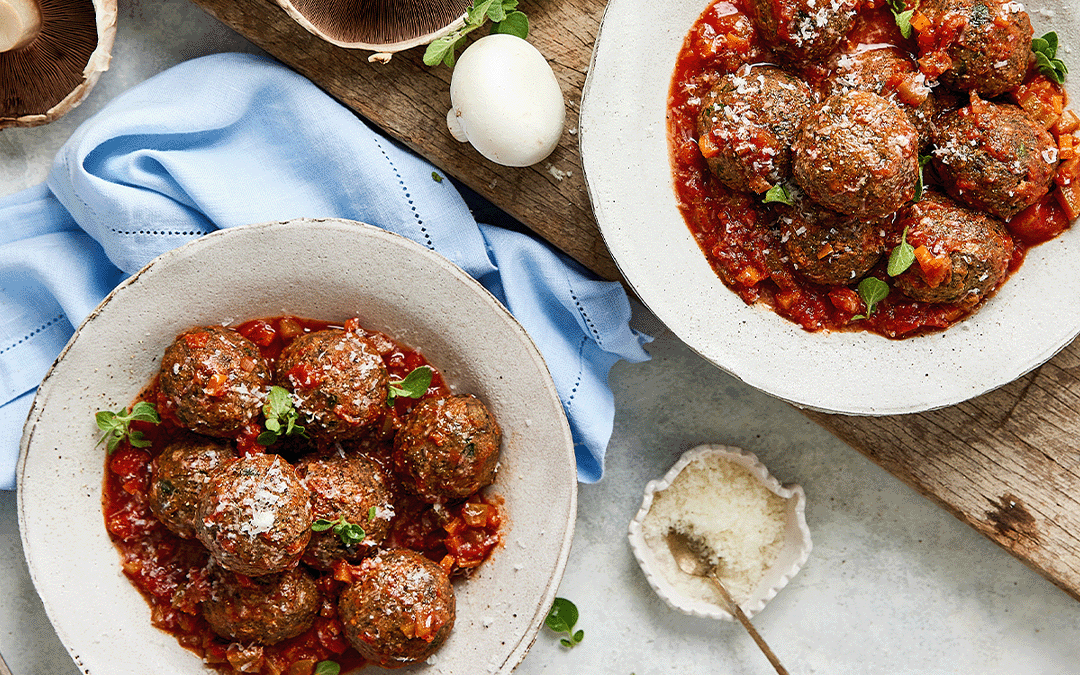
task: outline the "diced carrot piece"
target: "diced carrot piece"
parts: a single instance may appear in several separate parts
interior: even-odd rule
[[[834,251],[833,247],[827,243],[817,251],[816,256],[819,260],[825,258]]]
[[[919,264],[922,275],[931,288],[935,288],[951,277],[951,265],[948,258],[940,258],[936,256],[927,249],[925,245],[921,245],[914,250],[914,256]]]
[[[1059,136],[1058,143],[1058,156],[1059,160],[1065,161],[1074,159],[1076,157],[1075,150],[1075,137],[1069,134]]]
[[[921,12],[917,10],[912,13],[910,21],[912,28],[919,32],[923,32],[933,24],[928,17]]]

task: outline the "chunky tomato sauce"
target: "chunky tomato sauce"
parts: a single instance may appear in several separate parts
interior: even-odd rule
[[[852,283],[851,287],[817,285],[798,274],[784,254],[774,206],[762,203],[762,195],[737,192],[726,187],[709,172],[698,146],[696,123],[705,93],[724,75],[735,72],[741,65],[773,61],[774,57],[758,37],[739,0],[717,0],[699,18],[685,39],[675,66],[668,102],[669,150],[678,205],[691,232],[719,278],[747,304],[765,303],[780,315],[810,331],[833,330],[864,330],[892,338],[903,338],[947,328],[971,314],[977,307],[954,304],[918,302],[894,291],[878,304],[869,318],[854,319],[866,313],[866,306]],[[1019,268],[1029,247],[1053,238],[1069,227],[1069,221],[1054,191],[1012,219],[1008,225],[1015,242],[1009,273]],[[861,11],[847,39],[854,44],[891,44],[918,54],[918,44],[901,36],[891,13],[871,0]],[[830,73],[818,62],[796,72],[814,89]],[[886,279],[887,253],[869,276]],[[946,28],[934,33],[938,42],[947,43]]]
[[[209,553],[199,541],[178,538],[155,518],[148,504],[153,457],[184,432],[160,405],[161,425],[134,421],[131,428],[142,431],[151,444],[147,449],[134,448],[125,439],[107,459],[102,502],[105,525],[120,554],[124,573],[149,602],[151,624],[174,635],[181,645],[199,655],[211,667],[226,673],[240,672],[267,675],[313,675],[317,663],[328,659],[340,665],[343,673],[362,667],[365,662],[346,640],[337,612],[337,597],[352,578],[353,565],[340,561],[331,572],[312,571],[321,595],[321,607],[312,627],[304,633],[271,646],[253,648],[218,637],[200,615],[199,603],[209,595]],[[460,503],[437,508],[402,494],[395,504],[395,517],[386,545],[413,548],[440,564],[450,575],[462,576],[482,563],[499,543],[503,509],[499,498],[475,495]],[[264,357],[273,362],[288,343],[298,335],[331,327],[329,323],[291,316],[245,322],[236,329],[258,345]],[[409,410],[423,399],[450,394],[441,374],[433,368],[432,384],[421,400],[398,396],[381,429],[373,433],[372,457],[387,466],[393,434]],[[395,344],[395,349],[382,356],[392,379],[401,379],[417,367],[429,364],[420,352]],[[239,453],[264,453],[266,449],[254,441],[262,428],[250,428],[236,436]],[[141,394],[140,399],[158,403],[155,381]],[[359,328],[354,318],[345,327],[389,342],[386,336]]]

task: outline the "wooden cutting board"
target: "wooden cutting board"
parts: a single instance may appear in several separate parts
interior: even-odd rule
[[[875,418],[806,413],[816,422],[1043,574],[1073,597],[1080,599],[1080,373],[1080,349],[1074,344],[1036,371],[1005,387],[960,405],[922,414]],[[603,277],[620,278],[593,219],[581,167],[576,134],[581,93],[605,5],[604,0],[523,0],[521,6],[531,20],[530,40],[550,60],[567,101],[567,132],[549,159],[533,167],[512,170],[486,161],[469,146],[451,139],[444,120],[449,107],[449,69],[424,67],[421,48],[398,54],[385,64],[368,62],[369,53],[344,50],[319,40],[294,23],[272,0],[192,0],[200,6],[388,133]]]

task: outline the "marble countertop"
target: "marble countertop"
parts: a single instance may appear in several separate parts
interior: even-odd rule
[[[815,545],[807,566],[754,620],[759,630],[791,674],[922,673],[1060,675],[1080,672],[1080,605],[1052,584],[804,417],[797,409],[757,391],[711,366],[660,325],[647,309],[635,304],[635,326],[657,337],[648,348],[653,360],[640,364],[618,363],[610,376],[616,404],[615,430],[608,449],[606,477],[598,484],[580,486],[576,535],[559,594],[578,604],[585,640],[572,650],[560,646],[557,636],[544,628],[516,673],[601,673],[612,675],[715,672],[736,675],[773,672],[770,666],[741,626],[686,616],[667,608],[650,589],[627,544],[626,528],[639,507],[646,481],[663,475],[683,451],[702,443],[720,443],[752,450],[781,481],[801,483],[807,494],[806,516]],[[119,28],[111,67],[81,107],[50,126],[0,131],[0,196],[42,182],[55,152],[78,125],[120,92],[175,63],[212,52],[259,50],[186,0],[120,0]],[[29,577],[19,538],[15,493],[0,492],[0,651],[15,675],[76,675],[80,672],[51,628]]]

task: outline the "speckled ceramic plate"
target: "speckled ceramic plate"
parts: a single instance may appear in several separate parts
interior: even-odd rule
[[[576,473],[570,431],[544,361],[524,330],[486,290],[450,262],[413,242],[370,226],[339,220],[303,221],[240,227],[214,233],[159,257],[113,292],[80,327],[40,387],[25,428],[18,477],[18,508],[23,544],[31,575],[56,631],[82,672],[92,675],[193,675],[211,672],[170,635],[151,627],[148,605],[120,571],[120,559],[105,530],[100,502],[104,460],[93,413],[129,404],[157,370],[162,351],[179,331],[192,325],[288,314],[333,320],[359,316],[364,324],[421,349],[456,390],[477,394],[489,405],[504,430],[500,470],[493,490],[505,499],[504,542],[467,582],[457,584],[457,621],[451,636],[431,662],[405,670],[436,674],[509,673],[526,654],[553,600],[566,563],[576,515]]]
[[[1030,251],[1023,266],[973,317],[941,333],[896,342],[868,333],[809,333],[760,306],[747,306],[717,278],[692,236],[675,204],[664,115],[675,58],[689,29],[708,4],[706,0],[683,3],[658,3],[651,0],[612,0],[607,4],[582,100],[579,131],[583,167],[594,212],[607,245],[624,276],[642,301],[679,337],[708,360],[751,385],[800,406],[824,411],[857,414],[890,414],[923,411],[964,401],[1015,379],[1050,358],[1080,332],[1076,298],[1080,296],[1080,276],[1072,270],[1080,250],[1080,227]],[[1037,35],[1056,29],[1063,45],[1059,52],[1074,72],[1080,72],[1080,18],[1074,5],[1064,0],[1049,0],[1039,5],[1027,5]]]

